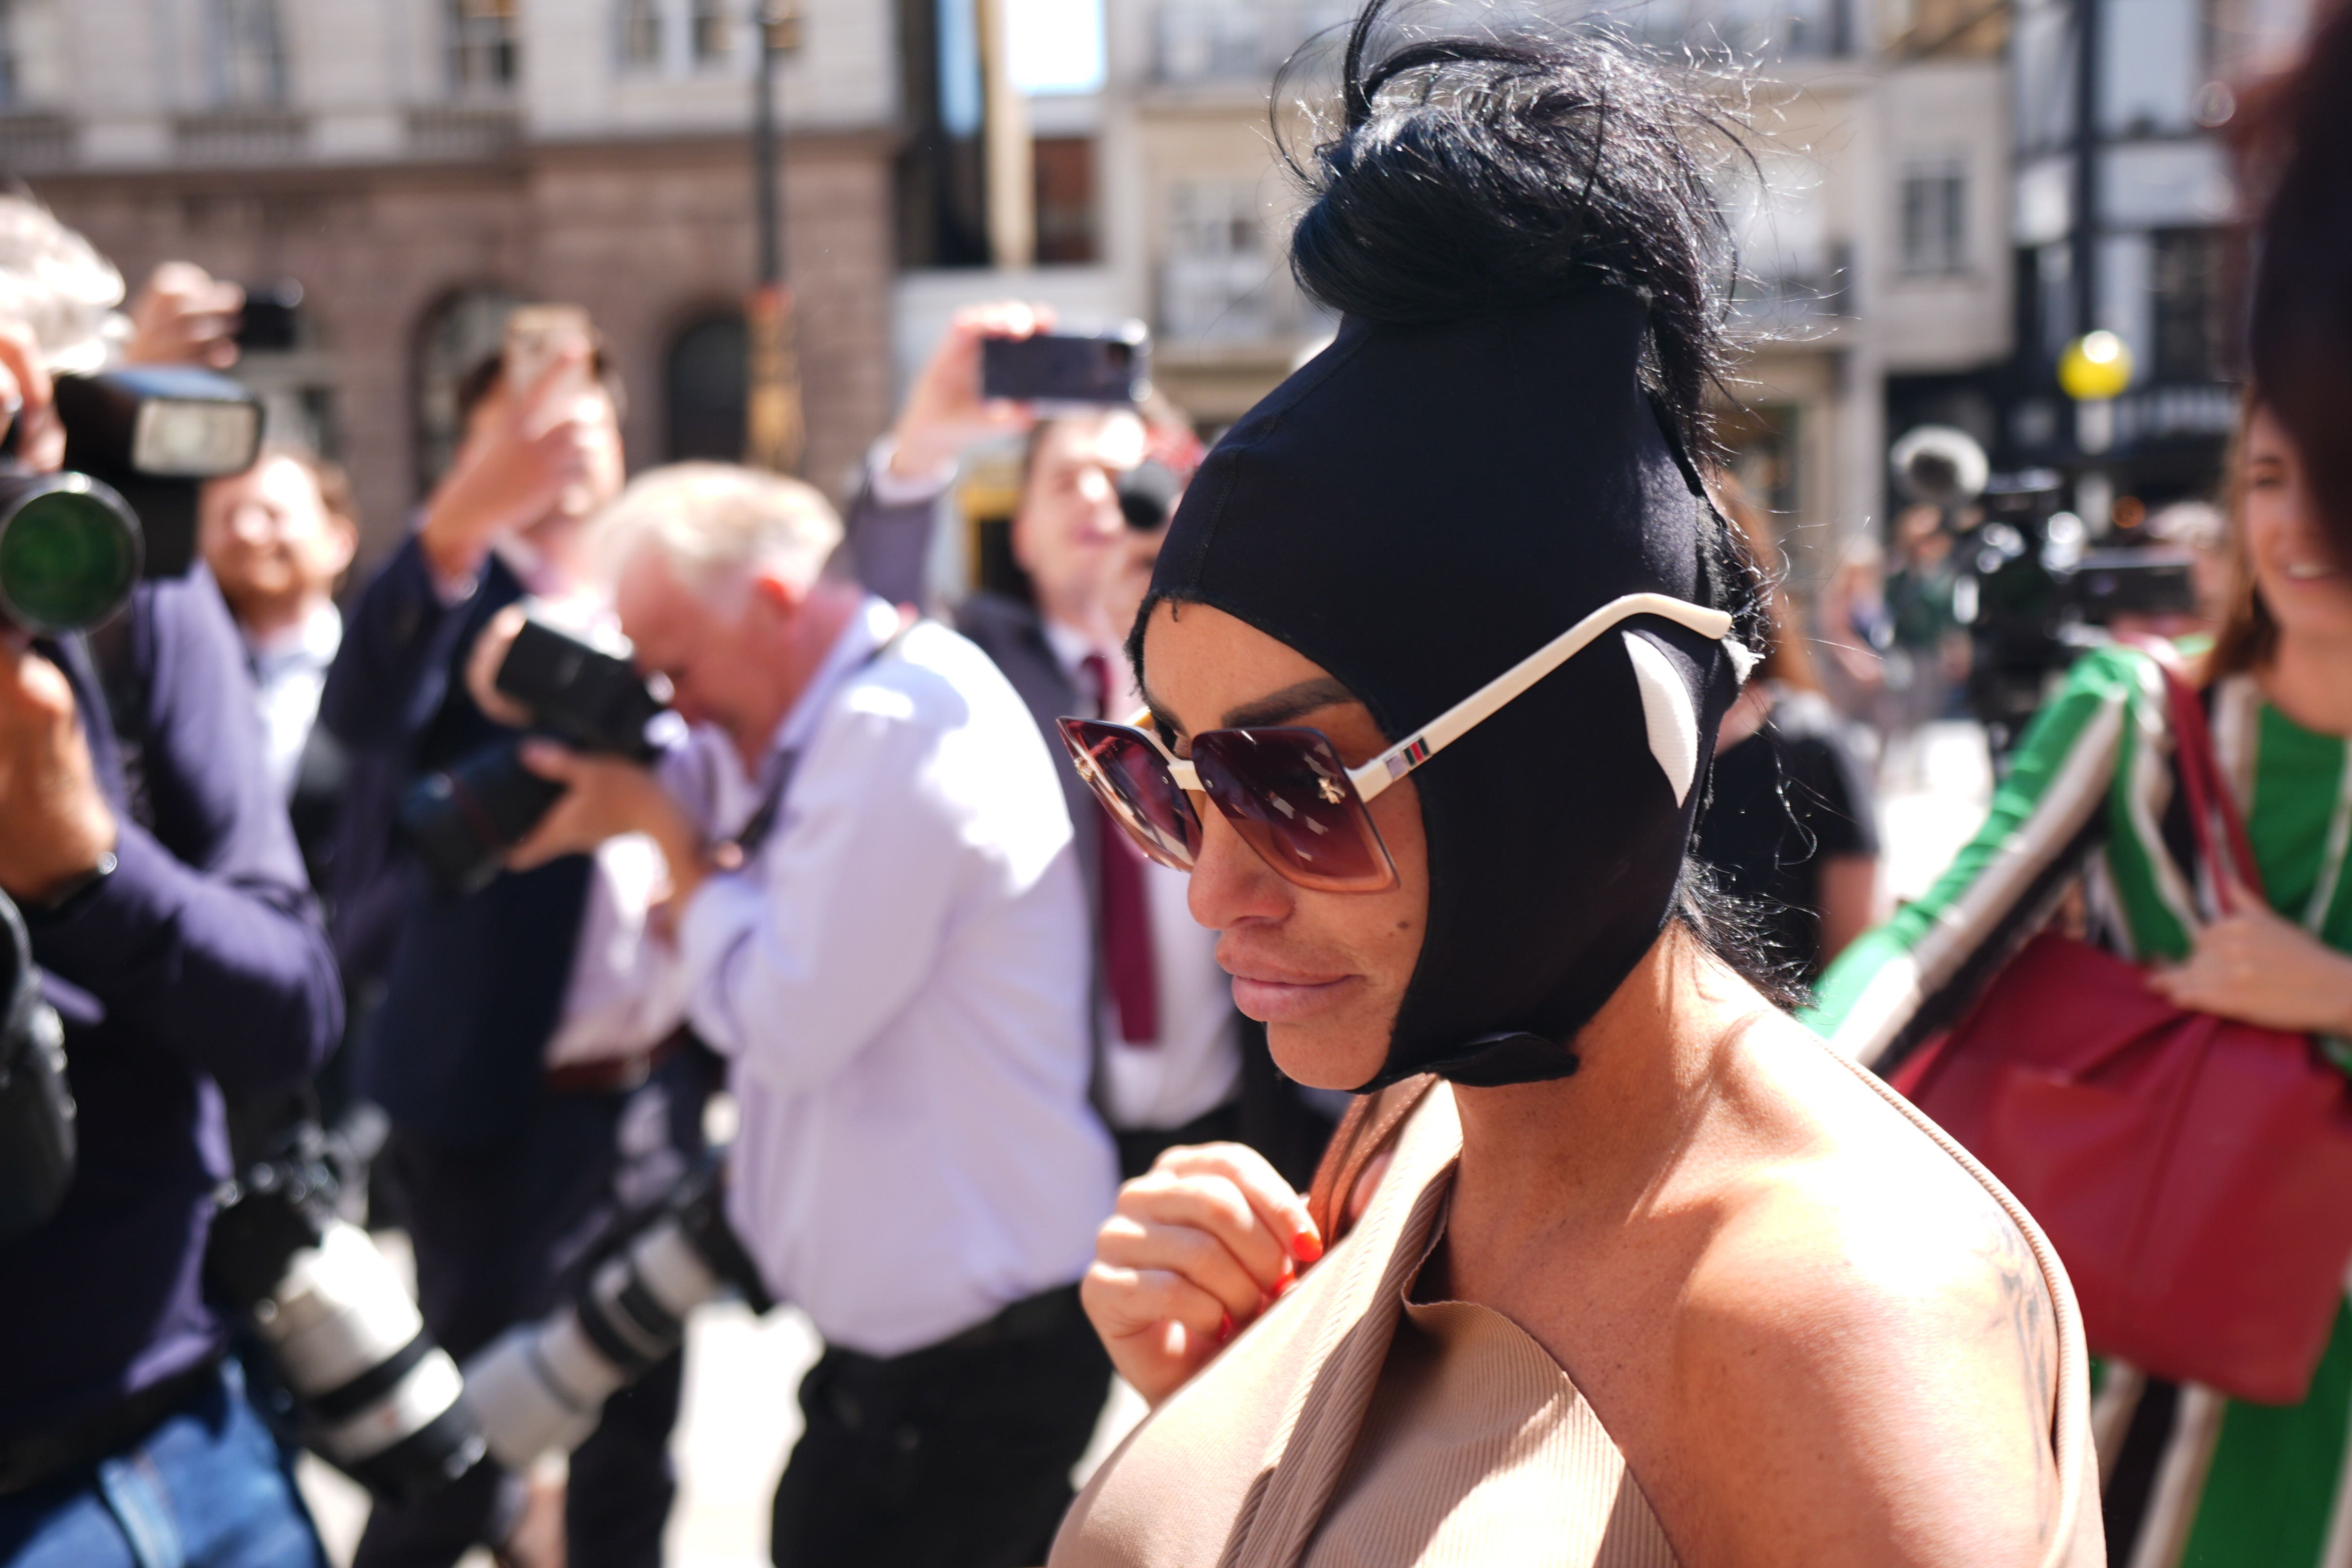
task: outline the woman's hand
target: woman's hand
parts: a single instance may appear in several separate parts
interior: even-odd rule
[[[1324,1245],[1301,1196],[1255,1152],[1241,1144],[1223,1143],[1171,1149],[1160,1156],[1152,1171],[1123,1186],[1115,1214],[1098,1232],[1097,1258],[1081,1285],[1082,1303],[1119,1373],[1154,1406],[1198,1373],[1227,1341],[1296,1282],[1297,1267],[1320,1258]]]
[[[2285,1030],[2352,1035],[2352,958],[2326,946],[2298,925],[2273,912],[2257,894],[2233,885],[2230,889],[2233,912],[2200,929],[2186,963],[2150,973],[2149,985],[2177,1005],[2255,1025]]]

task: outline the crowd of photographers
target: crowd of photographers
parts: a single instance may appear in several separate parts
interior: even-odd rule
[[[353,584],[359,520],[332,464],[263,437],[260,405],[234,383],[242,291],[175,262],[130,300],[113,268],[34,203],[0,196],[0,387],[14,412],[0,521],[0,935],[13,943],[1,1084],[0,1331],[26,1351],[0,1363],[0,1563],[309,1564],[322,1559],[289,1464],[308,1446],[374,1494],[359,1563],[446,1565],[478,1545],[514,1563],[659,1562],[687,1312],[720,1291],[798,1303],[824,1341],[773,1515],[779,1563],[1040,1561],[1111,1385],[1076,1291],[1115,1187],[1173,1144],[1238,1138],[1303,1185],[1340,1107],[1282,1079],[1186,910],[1184,879],[1141,858],[1059,761],[1062,715],[1124,716],[1140,704],[1121,647],[1198,443],[1179,416],[1150,402],[1042,418],[982,391],[982,343],[1045,333],[1043,312],[999,305],[959,316],[870,460],[845,520],[809,485],[724,464],[677,464],[625,483],[621,384],[578,311],[529,310],[460,384],[461,446],[394,552]],[[1025,440],[1003,572],[940,622],[917,615],[942,493],[973,446]],[[354,1220],[404,1231],[415,1262],[413,1297]],[[721,1089],[732,1143],[704,1143]]]

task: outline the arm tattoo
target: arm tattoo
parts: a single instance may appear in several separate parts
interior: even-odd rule
[[[1987,1224],[1977,1247],[1993,1274],[1999,1304],[1993,1327],[2013,1345],[2026,1398],[2039,1515],[2044,1531],[2055,1512],[2055,1471],[2051,1425],[2055,1401],[2056,1325],[2054,1309],[2041,1266],[2019,1228],[2005,1213],[1988,1204],[1983,1211]]]

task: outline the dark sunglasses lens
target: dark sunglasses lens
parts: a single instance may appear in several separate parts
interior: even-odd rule
[[[1191,803],[1175,782],[1159,751],[1146,738],[1127,727],[1066,718],[1059,722],[1064,742],[1080,774],[1111,815],[1150,858],[1179,869],[1191,869],[1200,839],[1199,825]]]
[[[1298,729],[1227,730],[1198,737],[1191,757],[1210,798],[1244,840],[1270,865],[1300,886],[1328,891],[1375,891],[1394,884],[1394,871],[1374,826],[1329,742],[1317,731]]]

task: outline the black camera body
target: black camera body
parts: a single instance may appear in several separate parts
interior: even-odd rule
[[[75,1106],[66,1083],[62,1022],[43,997],[22,915],[5,893],[0,898],[0,1243],[26,1234],[47,1222],[61,1205],[76,1168]]]
[[[55,407],[66,431],[65,473],[32,474],[12,461],[0,471],[0,619],[39,635],[58,635],[89,629],[120,612],[139,579],[184,575],[195,558],[199,484],[205,479],[245,471],[257,459],[263,432],[260,402],[235,382],[204,370],[183,366],[138,366],[87,376],[59,376],[55,384]]]
[[[1096,334],[1041,333],[1026,338],[987,338],[982,343],[982,390],[985,397],[1033,403],[1046,408],[1136,405],[1150,396],[1151,344],[1148,330],[1138,321],[1111,331]]]
[[[650,762],[656,753],[647,728],[669,709],[667,681],[639,674],[627,658],[533,619],[525,621],[497,672],[496,689],[531,714],[532,733],[556,740],[576,750]],[[436,886],[447,895],[476,892],[494,877],[507,852],[526,837],[560,798],[564,786],[531,772],[520,760],[521,736],[494,742],[417,782],[404,796],[399,816],[403,834],[422,858]]]
[[[246,1316],[293,1398],[305,1445],[382,1497],[405,1500],[429,1493],[468,1470],[485,1453],[485,1441],[461,1394],[461,1375],[453,1359],[434,1340],[397,1275],[365,1232],[336,1212],[341,1184],[329,1140],[315,1120],[303,1118],[288,1130],[270,1154],[249,1164],[224,1191],[205,1258],[208,1295]]]

